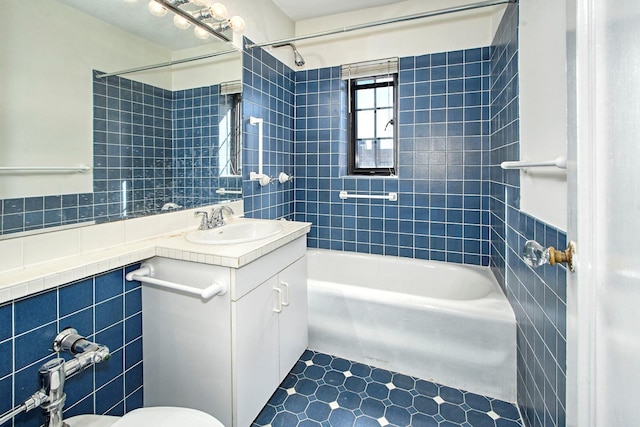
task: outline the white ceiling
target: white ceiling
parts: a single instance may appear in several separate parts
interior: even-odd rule
[[[57,0],[66,5],[134,34],[151,41],[173,51],[204,45],[219,46],[219,49],[229,49],[222,43],[212,43],[213,38],[203,41],[194,37],[191,29],[180,31],[176,29],[172,23],[171,14],[161,18],[154,17],[147,10],[148,0],[139,0],[134,3],[129,3],[122,0]],[[398,3],[404,0],[272,0],[276,5],[294,21],[331,15],[361,9]]]
[[[387,5],[401,2],[402,0],[272,0],[280,9],[294,21],[298,21],[313,18],[325,16],[373,7]]]

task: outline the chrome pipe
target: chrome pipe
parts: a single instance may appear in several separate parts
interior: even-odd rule
[[[122,75],[143,71],[146,71],[190,62],[207,59],[232,53],[237,53],[238,49],[231,49],[227,50],[199,56],[187,58],[144,66],[109,73],[95,74],[95,78],[105,78],[113,76]]]
[[[21,413],[26,411],[26,404],[22,404],[0,416],[0,426],[9,421],[13,418]]]
[[[296,47],[293,43],[286,43],[284,44],[279,45],[275,45],[272,47],[277,48],[287,46],[291,47],[294,53],[294,61],[297,66],[303,66],[305,65],[305,61],[301,54],[299,52]]]
[[[41,379],[42,386],[41,390],[47,397],[47,401],[40,405],[45,413],[45,427],[63,427],[63,409],[66,399],[66,395],[64,392],[64,388],[66,377],[66,365],[64,359],[60,358],[56,358],[46,363],[40,367],[39,372]]]
[[[28,412],[48,402],[48,396],[44,392],[40,390],[31,396],[24,402],[20,405],[5,413],[0,416],[0,426],[9,421],[16,416],[23,412]]]
[[[517,0],[495,0],[491,1],[486,1],[467,5],[448,8],[427,12],[410,15],[345,27],[340,29],[336,29],[283,39],[260,43],[251,43],[244,46],[248,49],[259,47],[266,47],[287,44],[299,41],[339,34],[349,32],[385,25],[439,16],[449,14],[473,10],[481,8],[513,3],[517,3]]]

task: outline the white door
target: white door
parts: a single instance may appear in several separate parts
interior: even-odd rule
[[[567,425],[583,427],[608,426],[634,426],[640,423],[640,97],[640,0],[568,0],[569,148],[569,237],[578,241],[578,258],[577,273],[569,276],[568,291]]]

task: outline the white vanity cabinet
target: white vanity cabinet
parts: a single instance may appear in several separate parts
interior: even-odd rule
[[[300,258],[277,274],[271,277],[231,304],[232,324],[233,335],[232,340],[232,352],[234,356],[234,384],[236,399],[235,408],[238,418],[237,426],[249,426],[300,356],[307,346],[307,303],[306,280],[306,258]]]
[[[143,322],[144,400],[145,406],[169,405],[190,407],[210,413],[228,427],[249,427],[308,345],[307,298],[306,237],[301,237],[237,269],[162,258],[153,258],[155,277],[204,288],[214,280],[226,279],[230,286],[226,294],[204,301],[199,298],[147,285],[143,286]]]

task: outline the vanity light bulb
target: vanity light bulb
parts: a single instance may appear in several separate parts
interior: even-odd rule
[[[223,4],[219,3],[213,3],[210,8],[210,12],[212,16],[212,18],[218,21],[223,21],[227,19],[227,10],[225,6]]]
[[[179,15],[174,15],[173,21],[175,26],[178,28],[183,30],[189,28],[191,24],[188,20],[183,17]]]
[[[162,17],[166,15],[167,11],[167,9],[155,0],[151,0],[148,5],[148,8],[151,14],[157,17]]]
[[[246,25],[246,24],[243,18],[239,16],[233,16],[229,21],[229,25],[235,33],[236,32],[241,32],[245,29]]]
[[[203,29],[199,27],[195,27],[194,29],[194,33],[197,38],[204,40],[208,39],[210,35],[210,33]]]

